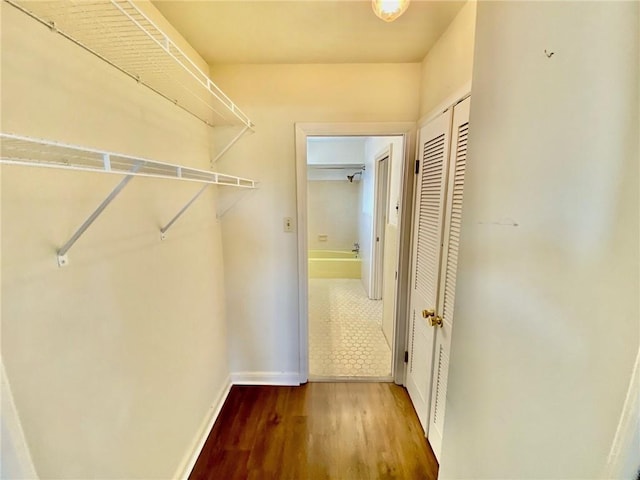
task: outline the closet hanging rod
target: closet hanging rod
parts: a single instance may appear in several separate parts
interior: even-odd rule
[[[195,182],[204,184],[200,190],[161,231],[163,235],[199,196],[211,184],[251,189],[255,188],[255,182],[249,179],[172,164],[91,148],[12,134],[0,133],[0,164],[34,167],[42,167],[91,172],[126,175],[57,252],[58,265],[62,267],[68,264],[67,252],[124,188],[134,176],[157,178]]]
[[[248,117],[196,64],[163,30],[130,0],[98,0],[86,1],[60,0],[53,2],[38,2],[22,0],[3,0],[6,2],[127,75],[211,126],[242,124],[253,130],[254,125]]]
[[[165,240],[167,232],[171,227],[186,211],[204,192],[209,185],[203,185],[198,191],[168,223],[160,229],[161,235],[161,240]],[[222,214],[217,213],[216,216],[217,219],[221,219],[227,211],[234,207],[239,200],[238,198],[231,206],[224,210]],[[253,189],[244,189],[242,195],[244,195],[254,190],[259,186],[256,184]]]
[[[47,140],[12,134],[0,133],[0,163],[4,164],[37,167],[55,168],[60,169],[167,179],[246,188],[255,188],[255,182],[251,179],[174,164],[156,161],[145,158]],[[140,164],[139,170],[132,170]]]
[[[230,140],[228,144],[223,148],[211,162],[211,166],[215,165],[215,164],[220,158],[226,154],[228,150],[232,148],[249,129],[249,127],[245,126],[234,138]]]
[[[365,164],[307,164],[307,168],[311,170],[365,170]]]
[[[137,76],[125,70],[121,67],[103,56],[97,52],[89,48],[78,41],[74,38],[61,31],[56,29],[54,24],[48,22],[34,14],[25,8],[10,0],[3,0],[7,3],[47,27],[55,31],[63,37],[80,47],[121,72],[137,82],[178,107],[198,120],[201,121],[209,126],[213,126],[211,122],[201,117],[177,102],[174,98],[169,97],[159,90],[155,89],[154,87],[143,81]]]

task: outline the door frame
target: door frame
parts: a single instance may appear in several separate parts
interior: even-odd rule
[[[375,155],[374,162],[375,178],[373,216],[373,225],[371,239],[372,250],[371,271],[371,298],[377,300],[382,299],[383,291],[383,274],[385,239],[385,230],[388,219],[390,168],[390,163],[393,145],[391,144]],[[387,160],[385,174],[383,179],[382,171],[383,167],[382,163]],[[380,207],[384,204],[384,209]]]
[[[408,289],[408,273],[410,254],[406,255],[411,233],[411,216],[413,192],[411,177],[413,173],[413,158],[415,147],[416,124],[412,122],[388,122],[386,123],[295,123],[295,130],[297,218],[298,274],[298,293],[299,383],[307,383],[309,375],[308,352],[308,294],[307,209],[307,138],[315,136],[402,136],[404,140],[404,158],[402,175],[400,215],[398,229],[399,233],[398,250],[398,280],[396,292],[394,339],[392,362],[392,373],[395,383],[403,384],[405,372],[404,354],[406,346],[406,328]]]

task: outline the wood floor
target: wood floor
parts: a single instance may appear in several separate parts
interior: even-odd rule
[[[315,479],[437,479],[438,465],[425,437],[405,389],[391,383],[309,383],[299,387],[234,386],[209,436],[190,476],[191,480],[218,479]]]

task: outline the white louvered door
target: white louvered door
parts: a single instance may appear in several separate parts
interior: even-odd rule
[[[470,98],[467,99],[455,106],[453,114],[451,151],[448,169],[448,179],[445,221],[443,236],[444,242],[436,311],[442,317],[442,327],[436,327],[435,334],[434,360],[431,391],[429,423],[427,436],[438,461],[440,460],[445,413],[448,371],[453,321],[457,265],[461,223],[464,180],[466,165],[469,118]]]
[[[447,165],[449,154],[451,115],[450,109],[433,120],[419,131],[419,165],[414,202],[414,230],[412,242],[412,263],[410,323],[409,328],[407,377],[406,386],[425,433],[428,429],[429,400],[430,395],[434,338],[434,330],[423,316],[424,310],[435,310],[438,297],[438,281],[440,273],[440,265]]]

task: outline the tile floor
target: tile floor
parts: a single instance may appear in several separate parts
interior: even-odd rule
[[[391,373],[391,351],[381,330],[382,312],[382,301],[371,300],[367,298],[360,279],[309,279],[309,359],[310,377],[389,377]]]

